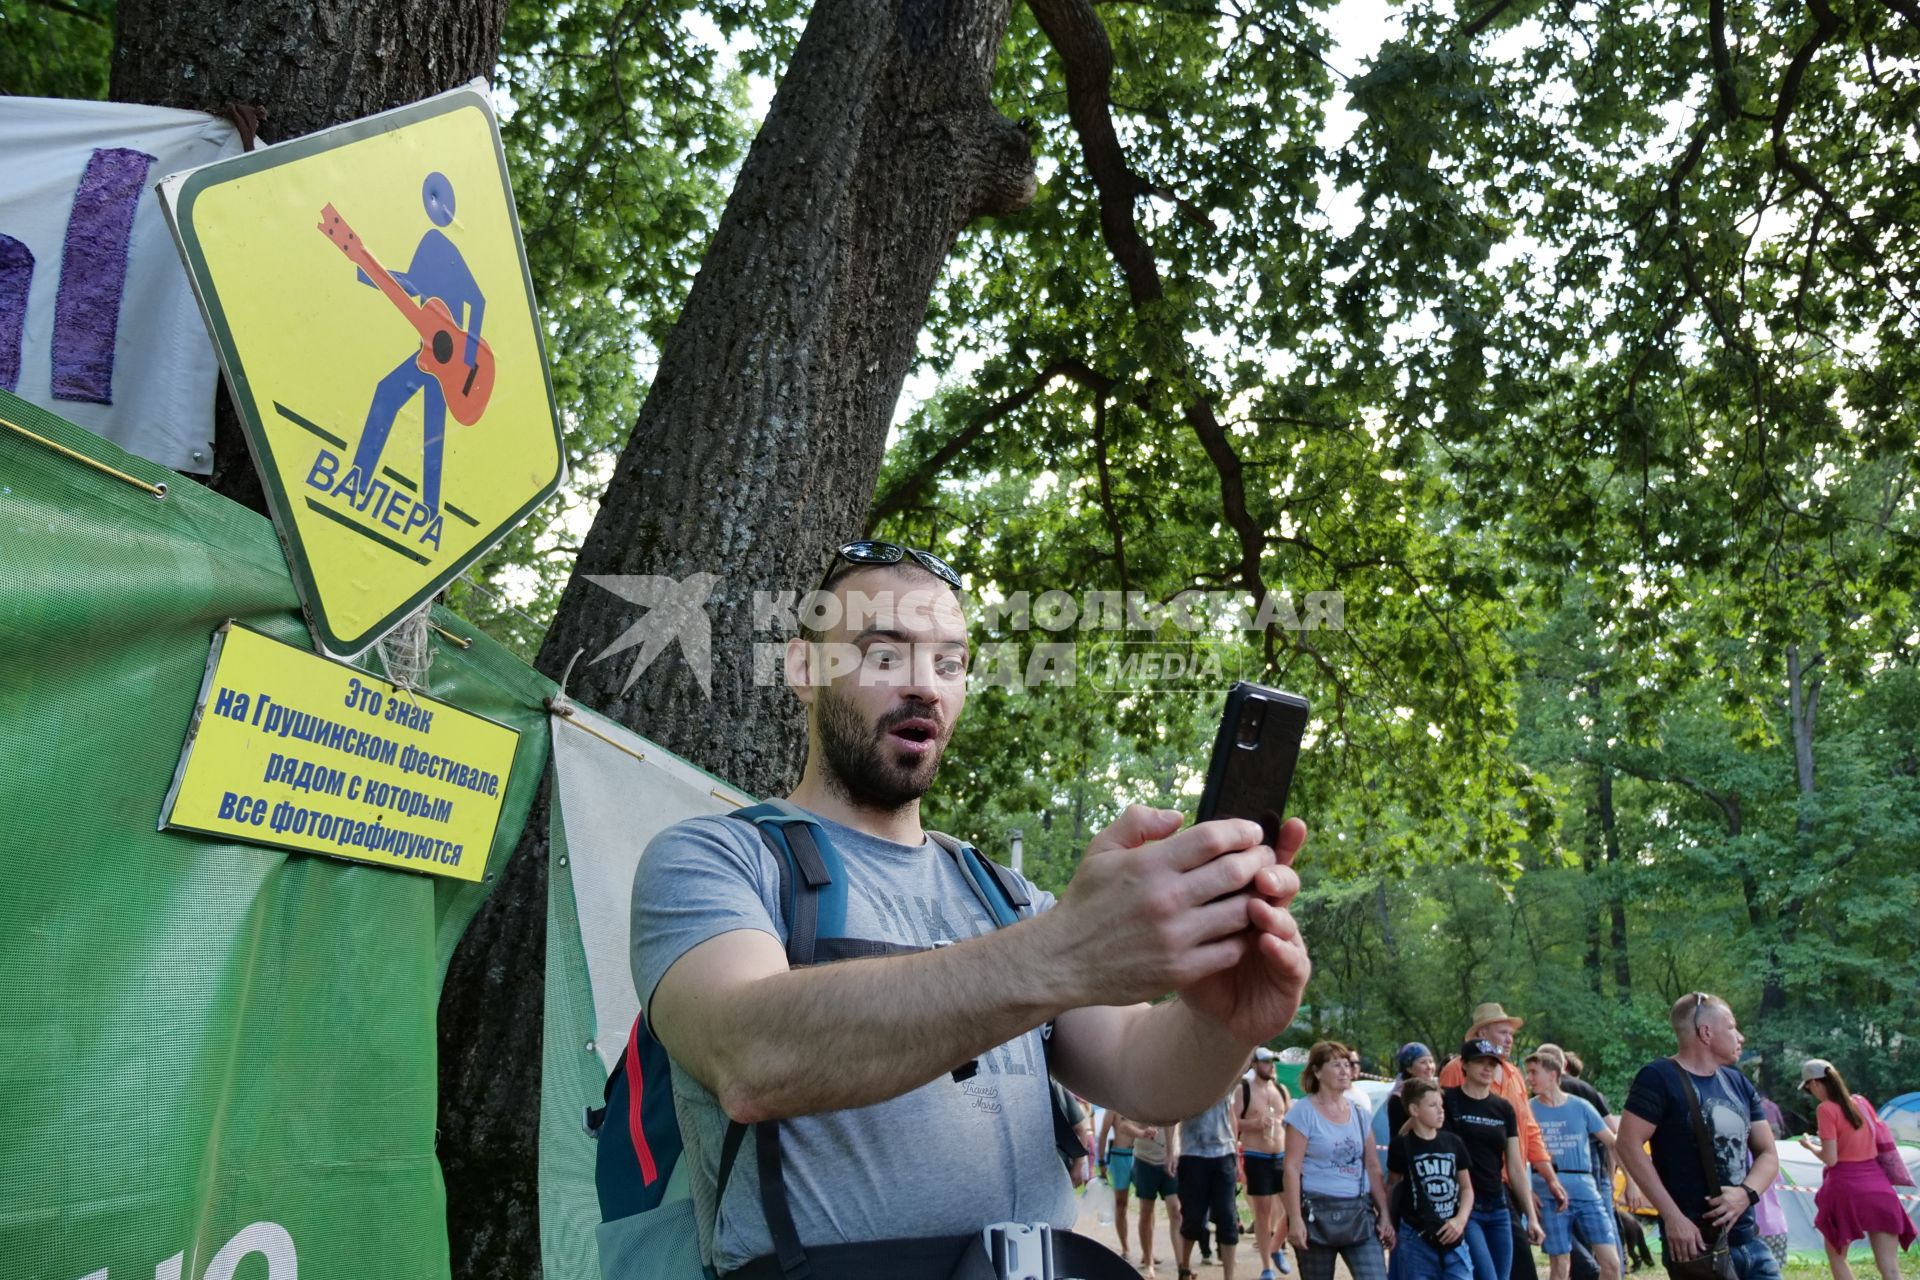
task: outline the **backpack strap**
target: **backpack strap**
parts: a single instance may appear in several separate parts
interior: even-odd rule
[[[752,823],[774,858],[780,877],[780,903],[788,928],[787,952],[790,966],[805,966],[814,963],[820,937],[838,937],[845,929],[845,876],[840,857],[813,816],[784,801],[771,801],[737,810],[730,816]]]
[[[964,880],[998,927],[1006,927],[1021,918],[1022,911],[1033,906],[1024,883],[1016,874],[981,855],[975,847],[944,833],[929,830],[926,834],[953,858]]]
[[[774,858],[780,879],[779,898],[788,933],[786,950],[790,967],[807,967],[822,959],[848,958],[871,945],[841,938],[845,925],[845,874],[839,855],[815,817],[784,801],[771,801],[735,811],[731,816],[752,823]],[[808,1280],[812,1272],[799,1238],[785,1184],[779,1120],[753,1124],[761,1211],[785,1280]],[[730,1121],[724,1140],[715,1201],[717,1215],[733,1165],[750,1126]]]
[[[1690,1124],[1702,1170],[1704,1187],[1708,1195],[1718,1194],[1717,1190],[1721,1185],[1721,1177],[1714,1151],[1713,1139],[1704,1118],[1701,1101],[1690,1072],[1674,1058],[1668,1058],[1682,1086],[1688,1104]],[[1702,1235],[1710,1250],[1715,1252],[1731,1233],[1732,1226],[1721,1230],[1710,1238],[1703,1224]]]
[[[641,1038],[649,1034],[642,1014],[636,1016],[623,1057],[629,1091],[628,1130],[640,1168],[643,1185],[651,1186],[658,1176],[657,1165],[644,1130],[643,1096],[646,1083],[640,1060]]]

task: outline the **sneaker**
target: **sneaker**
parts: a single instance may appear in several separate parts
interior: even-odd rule
[[[1260,1274],[1260,1280],[1275,1280],[1275,1273],[1270,1269],[1265,1269]]]
[[[1275,1250],[1271,1256],[1279,1275],[1287,1275],[1291,1273],[1291,1268],[1284,1250]]]

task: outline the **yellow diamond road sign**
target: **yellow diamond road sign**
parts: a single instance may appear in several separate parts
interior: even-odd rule
[[[483,92],[467,88],[171,177],[161,187],[162,198],[211,330],[317,642],[325,652],[358,655],[441,589],[559,487],[564,457],[536,309],[496,122]]]

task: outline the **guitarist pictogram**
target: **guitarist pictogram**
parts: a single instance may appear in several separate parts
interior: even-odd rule
[[[427,216],[435,225],[421,237],[406,273],[390,274],[369,252],[331,203],[323,207],[320,228],[359,269],[358,280],[379,289],[420,333],[420,346],[377,383],[352,463],[364,476],[375,476],[387,440],[399,411],[418,393],[423,397],[424,421],[421,503],[435,513],[439,512],[445,421],[449,408],[457,421],[470,426],[484,414],[495,380],[494,355],[479,335],[486,302],[460,251],[440,229],[452,223],[456,199],[450,181],[438,171],[426,177],[421,195]]]

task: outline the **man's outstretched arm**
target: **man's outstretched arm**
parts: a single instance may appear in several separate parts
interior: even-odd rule
[[[652,992],[648,1022],[678,1066],[712,1092],[731,1118],[747,1122],[870,1105],[901,1095],[1073,1008],[1102,1003],[1128,1004],[1201,981],[1235,964],[1246,953],[1252,883],[1275,862],[1253,823],[1226,820],[1178,831],[1157,811],[1135,807],[1095,839],[1062,903],[1041,916],[952,946],[916,954],[789,970],[781,943],[762,930],[732,930],[694,946],[669,967]]]
[[[1230,941],[1237,949],[1233,962],[1180,989],[1176,999],[1155,1005],[1078,1007],[1063,1014],[1055,1024],[1052,1059],[1055,1075],[1083,1096],[1134,1117],[1169,1122],[1194,1115],[1217,1101],[1245,1068],[1250,1051],[1291,1025],[1311,970],[1306,947],[1288,907],[1301,884],[1291,862],[1306,840],[1306,826],[1295,818],[1281,827],[1275,864],[1258,872],[1247,900],[1247,927]],[[1175,825],[1179,815],[1162,812],[1155,821]]]

